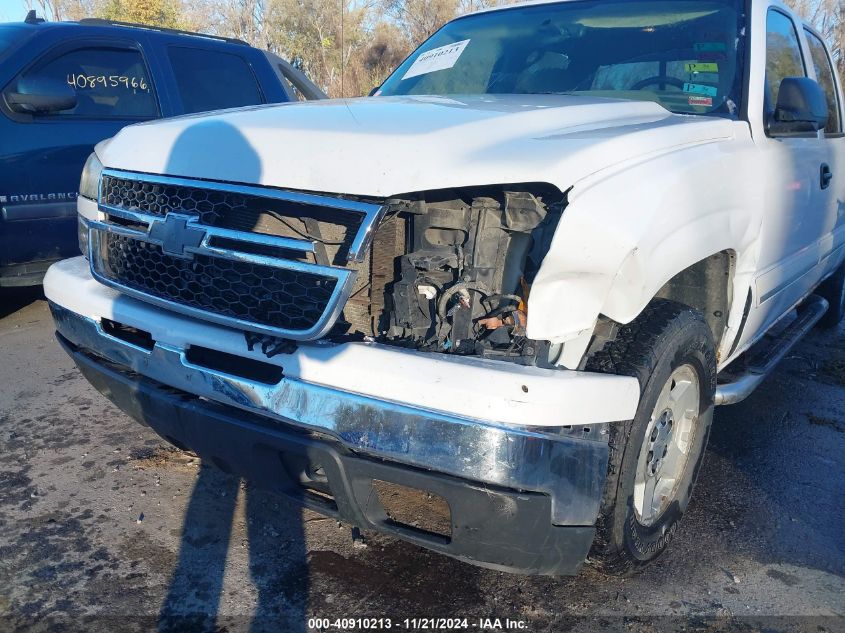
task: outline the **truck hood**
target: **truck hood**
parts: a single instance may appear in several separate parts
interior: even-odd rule
[[[378,197],[386,197],[423,190],[510,183],[547,182],[565,190],[583,178],[609,167],[667,149],[732,137],[732,122],[721,118],[674,115],[656,103],[555,95],[517,95],[513,96],[431,97],[388,97],[318,101],[236,109],[134,125],[124,129],[102,150],[101,161],[108,167],[141,172],[255,184],[301,190]]]

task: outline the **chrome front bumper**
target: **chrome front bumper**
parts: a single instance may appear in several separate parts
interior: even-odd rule
[[[427,407],[317,383],[321,371],[309,372],[307,354],[329,354],[324,373],[331,374],[330,364],[343,363],[344,354],[358,360],[367,350],[303,350],[271,359],[282,366],[286,375],[276,384],[264,384],[190,363],[185,356],[190,342],[175,334],[179,318],[131,299],[105,294],[99,297],[113,297],[107,314],[93,291],[85,296],[86,283],[77,260],[53,268],[44,285],[60,335],[77,349],[175,389],[262,416],[286,429],[301,429],[328,436],[357,454],[503,488],[546,494],[551,498],[551,523],[561,526],[589,526],[595,522],[606,474],[608,454],[606,424],[597,422],[583,404],[583,389],[608,388],[604,401],[616,400],[615,415],[604,422],[632,417],[638,394],[634,379],[600,376],[587,380],[558,380],[555,371],[513,367],[510,371],[518,382],[530,385],[529,396],[536,388],[549,399],[548,385],[559,386],[554,396],[569,396],[582,410],[559,411],[561,420],[569,421],[578,416],[591,421],[587,424],[556,427],[520,425],[478,418],[440,408],[439,400],[450,387],[437,385],[457,376],[470,377],[465,390],[475,398],[483,385],[473,385],[471,380],[501,379],[489,365],[442,364],[442,379],[427,380],[426,373],[420,369],[418,390],[429,390],[431,406]],[[109,335],[101,328],[102,317],[153,332],[155,343],[150,351]],[[248,356],[241,334],[223,328],[188,322],[195,332],[195,344],[206,346],[212,341],[225,348],[226,337],[240,339],[244,356]],[[536,410],[542,422],[543,412],[526,404],[526,414]],[[206,336],[203,329],[215,328],[214,336]],[[75,300],[87,308],[67,306]],[[408,359],[396,352],[397,362]],[[427,361],[412,360],[424,368]],[[74,275],[80,278],[74,287]]]

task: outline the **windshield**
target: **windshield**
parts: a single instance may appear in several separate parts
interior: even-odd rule
[[[467,16],[447,24],[420,47],[386,80],[377,95],[567,94],[655,101],[674,113],[736,115],[740,106],[744,31],[743,0],[599,0],[581,1],[518,7]]]

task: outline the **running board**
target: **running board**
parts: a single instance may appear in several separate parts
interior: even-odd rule
[[[817,295],[812,295],[799,307],[796,319],[780,333],[767,342],[765,338],[747,352],[745,373],[736,376],[732,382],[718,385],[715,396],[716,406],[735,404],[747,398],[763,381],[801,338],[808,333],[827,311],[829,306],[828,301]]]

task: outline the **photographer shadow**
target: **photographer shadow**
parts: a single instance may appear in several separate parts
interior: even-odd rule
[[[227,471],[226,464],[215,457],[216,451],[227,442],[225,437],[196,438],[209,454],[198,451],[203,461],[184,516],[179,554],[158,619],[158,631],[213,631],[217,630],[284,631],[294,633],[305,631],[305,614],[308,596],[308,577],[301,509],[293,507],[280,497],[242,484],[239,477],[219,470],[215,465]],[[247,138],[231,124],[211,116],[197,119],[185,128],[173,144],[164,173],[176,176],[199,174],[214,180],[248,183],[261,183],[262,161]],[[243,583],[243,548],[248,550],[248,568],[254,591]],[[249,231],[248,217],[241,217],[241,230]],[[226,577],[232,577],[228,591]]]
[[[308,597],[308,573],[305,544],[300,511],[274,495],[243,485],[240,479],[222,472],[213,466],[202,464],[184,518],[179,555],[158,619],[158,631],[188,631],[247,630],[253,633],[272,631],[304,632]],[[238,577],[244,547],[248,552],[248,570],[254,589],[254,605],[242,602],[225,606],[226,616],[220,616],[227,570],[235,569],[233,576]],[[246,591],[238,586],[233,595],[238,599]],[[245,614],[251,607],[252,616]]]

